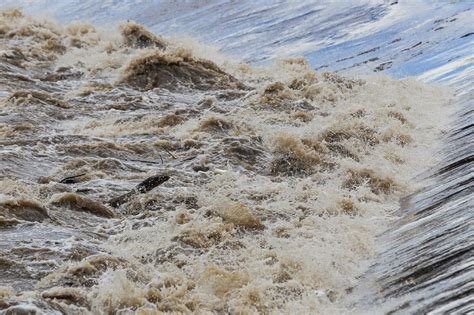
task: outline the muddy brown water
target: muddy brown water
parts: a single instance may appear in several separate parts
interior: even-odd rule
[[[193,50],[194,43],[156,36],[137,24],[124,24],[112,34],[83,23],[64,25],[23,15],[20,11],[7,11],[0,15],[0,164],[0,311],[7,314],[41,313],[92,314],[181,312],[186,313],[350,313],[353,306],[345,301],[380,249],[375,243],[376,236],[387,229],[396,216],[399,198],[422,188],[414,176],[437,162],[430,149],[444,130],[453,108],[449,91],[410,80],[397,81],[386,77],[346,78],[333,73],[314,72],[303,58],[283,59],[268,67],[256,68],[229,58],[219,64]],[[170,178],[150,191],[129,194],[141,181],[154,176],[165,176]],[[110,200],[125,194],[127,198],[110,206]]]

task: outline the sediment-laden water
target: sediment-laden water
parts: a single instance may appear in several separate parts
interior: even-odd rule
[[[33,311],[48,313],[130,313],[151,314],[159,312],[206,313],[349,313],[353,311],[347,299],[369,266],[369,262],[380,250],[374,240],[396,217],[400,198],[423,187],[414,177],[438,161],[433,153],[455,110],[449,90],[410,79],[394,80],[384,76],[344,77],[335,73],[314,71],[303,58],[280,59],[267,66],[256,67],[219,54],[198,43],[153,34],[137,23],[122,23],[118,29],[106,31],[81,22],[61,25],[13,10],[0,13],[0,164],[0,310],[9,314]]]

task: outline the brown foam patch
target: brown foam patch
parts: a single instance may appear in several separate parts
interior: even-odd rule
[[[222,70],[212,61],[194,58],[187,53],[181,52],[169,53],[157,52],[153,52],[137,58],[131,61],[127,68],[121,81],[135,88],[143,90],[149,90],[155,88],[165,88],[171,90],[178,90],[182,87],[194,88],[200,90],[233,89],[241,89],[245,86],[235,78]]]
[[[128,22],[120,25],[120,31],[124,41],[125,45],[130,47],[137,48],[156,47],[162,49],[166,48],[166,44],[163,39],[158,37],[149,31],[141,25],[132,22]]]
[[[235,224],[236,226],[248,229],[263,229],[264,227],[261,221],[248,207],[243,204],[239,203],[229,203],[221,206],[214,210],[214,213],[220,217],[226,222]]]

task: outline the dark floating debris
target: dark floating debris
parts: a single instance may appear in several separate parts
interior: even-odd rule
[[[195,165],[191,167],[193,168],[192,169],[196,172],[203,171],[201,172],[206,172],[210,170],[211,169],[207,166],[201,165]]]
[[[401,38],[397,38],[393,40],[390,42],[390,44],[395,43],[401,41]]]
[[[465,34],[459,38],[465,38],[469,36],[474,35],[474,32],[470,32],[470,33]]]
[[[393,62],[389,61],[389,62],[382,63],[376,67],[373,71],[376,72],[382,71],[388,69],[392,67]]]
[[[142,194],[147,192],[169,180],[170,177],[165,175],[158,175],[147,178],[139,184],[129,192],[125,194],[118,197],[113,198],[107,203],[111,206],[116,208],[125,203],[129,201],[132,196],[136,194]]]
[[[402,51],[407,51],[417,47],[421,45],[423,42],[421,41],[408,48],[406,48],[400,51],[404,52]]]
[[[357,56],[359,56],[373,52],[374,52],[380,49],[380,47],[374,47],[374,48],[367,50],[357,54]]]
[[[78,178],[83,176],[87,174],[85,173],[82,174],[71,176],[66,177],[60,180],[59,183],[68,184],[74,184],[79,182],[79,180]]]

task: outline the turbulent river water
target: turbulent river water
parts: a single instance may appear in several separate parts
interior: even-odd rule
[[[367,307],[353,301],[353,296],[372,294],[374,285],[362,286],[360,279],[387,279],[385,267],[373,268],[375,276],[367,272],[378,253],[388,253],[378,259],[388,263],[398,247],[376,237],[399,222],[399,199],[427,187],[434,179],[415,177],[440,162],[444,155],[437,154],[452,124],[467,124],[454,119],[461,108],[469,118],[469,97],[461,105],[453,90],[412,79],[395,80],[383,75],[344,75],[321,68],[315,72],[312,57],[270,58],[269,54],[260,54],[261,60],[273,59],[257,66],[251,53],[241,59],[224,55],[209,47],[187,38],[156,35],[138,23],[124,22],[112,29],[81,22],[60,23],[16,10],[0,12],[0,312],[8,314],[189,313],[254,313],[317,314],[364,313]],[[381,285],[389,296],[391,287],[402,292],[394,282]],[[401,205],[417,204],[414,197]],[[469,181],[460,177],[458,188]],[[374,10],[374,15],[383,13],[382,7]]]

